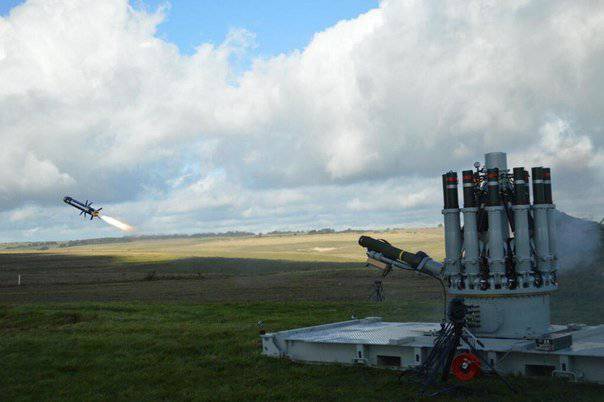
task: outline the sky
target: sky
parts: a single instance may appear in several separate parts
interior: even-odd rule
[[[129,5],[137,10],[144,10],[152,12],[160,8],[164,8],[164,19],[158,24],[156,36],[177,45],[181,53],[190,55],[195,53],[195,49],[201,44],[206,43],[221,44],[230,30],[243,28],[254,34],[256,45],[245,55],[249,59],[259,56],[272,56],[304,48],[312,38],[313,34],[321,31],[341,20],[353,18],[379,5],[379,0],[303,0],[299,1],[279,0],[223,0],[219,1],[207,0],[130,0]],[[5,16],[16,6],[26,2],[23,0],[1,0],[0,5],[0,15]]]
[[[267,1],[173,2],[110,0],[31,0],[26,2],[0,1],[0,241],[58,240],[122,235],[102,221],[86,222],[61,201],[64,196],[92,200],[108,214],[135,226],[137,234],[217,232],[231,230],[253,231],[398,227],[434,225],[442,221],[440,176],[443,171],[468,169],[488,151],[507,151],[510,166],[552,166],[555,202],[560,209],[576,216],[600,220],[604,215],[604,116],[604,3],[591,1],[417,1],[410,0],[306,2]]]

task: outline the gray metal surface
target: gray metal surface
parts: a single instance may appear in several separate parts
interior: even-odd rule
[[[352,323],[341,327],[312,330],[300,332],[287,336],[287,341],[298,341],[324,343],[341,343],[354,344],[361,343],[371,345],[381,345],[400,344],[401,342],[413,340],[415,337],[425,335],[428,331],[440,330],[440,325],[433,323],[408,323],[386,322],[381,321],[371,322],[360,321],[357,323]]]
[[[555,207],[552,203],[547,210],[548,231],[549,249],[550,253],[552,257],[552,269],[555,271],[559,269],[558,263],[557,246],[557,233],[556,214]]]
[[[261,335],[264,355],[275,357],[284,357],[299,361],[317,363],[362,364],[379,367],[384,366],[384,356],[401,363],[394,366],[390,363],[388,368],[407,369],[421,364],[428,354],[433,343],[435,333],[441,326],[436,323],[408,323],[384,322],[376,317],[366,319],[356,320],[265,334]],[[484,347],[478,345],[478,350],[500,373],[523,375],[533,375],[536,368],[549,368],[545,372],[553,376],[563,376],[572,380],[604,383],[604,325],[596,326],[574,326],[550,326],[547,331],[551,334],[570,334],[572,338],[572,345],[566,348],[549,352],[538,350],[535,339],[512,339],[479,337]]]
[[[494,298],[477,297],[473,298],[465,297],[466,306],[473,306],[476,315],[475,324],[471,329],[477,335],[488,337],[521,339],[527,337],[537,337],[548,333],[550,326],[550,294],[530,294],[522,296],[512,297],[505,296]]]
[[[446,209],[442,210],[444,217],[445,241],[445,253],[446,257],[444,261],[445,270],[446,274],[450,276],[455,284],[459,283],[459,277],[461,266],[461,249],[462,245],[461,234],[460,213],[460,209],[457,208],[453,209]]]
[[[490,280],[492,281],[491,286],[492,289],[503,284],[503,279],[505,275],[505,255],[502,225],[502,220],[501,216],[504,212],[504,206],[489,206],[485,208],[488,214],[488,232],[489,262],[489,269],[491,276]]]
[[[480,271],[479,262],[479,244],[477,228],[477,217],[478,207],[473,207],[471,208],[463,208],[462,211],[464,219],[464,238],[463,242],[464,254],[462,261],[466,278],[465,288],[474,288],[479,286],[479,275]]]
[[[498,168],[501,174],[507,170],[507,154],[503,152],[492,152],[485,154],[485,164],[487,169],[491,169]]]
[[[528,214],[530,207],[529,205],[516,205],[511,208],[514,212],[515,233],[514,240],[514,245],[516,268],[517,273],[521,279],[520,287],[524,287],[531,282],[531,275],[532,267],[531,263],[530,238],[528,218]]]

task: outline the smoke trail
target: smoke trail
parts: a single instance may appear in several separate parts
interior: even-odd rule
[[[134,231],[133,227],[114,218],[105,215],[101,215],[100,218],[101,219],[107,223],[123,231],[130,232]]]

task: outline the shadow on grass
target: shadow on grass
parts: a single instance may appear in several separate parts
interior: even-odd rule
[[[168,261],[139,263],[126,261],[119,256],[90,256],[35,253],[16,253],[12,254],[0,254],[0,303],[94,301],[197,302],[286,301],[365,301],[370,294],[373,281],[377,279],[383,280],[386,297],[390,301],[433,301],[436,306],[440,304],[440,292],[437,282],[411,273],[395,272],[387,278],[382,279],[377,271],[366,269],[359,263],[347,263],[206,257],[177,259]],[[601,302],[604,289],[601,272],[593,267],[562,273],[559,278],[560,288],[552,297],[552,321],[556,323],[582,322],[588,324],[600,324],[604,315],[604,306]],[[17,274],[22,276],[22,286],[17,286]]]

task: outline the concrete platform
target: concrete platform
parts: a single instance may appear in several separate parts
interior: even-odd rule
[[[432,347],[436,332],[440,329],[440,324],[415,322],[406,323],[384,322],[378,317],[367,318],[272,333],[261,335],[263,354],[272,357],[284,357],[297,361],[314,363],[364,364],[370,366],[402,370],[412,368],[421,364],[427,357]],[[567,326],[551,326],[550,337],[568,339],[567,335],[572,336],[572,344],[552,351],[538,350],[536,339],[479,338],[485,347],[477,346],[483,357],[501,373],[531,376],[553,376],[564,377],[574,381],[584,381],[604,384],[604,325],[595,326],[569,325]],[[468,349],[462,345],[459,350]]]

